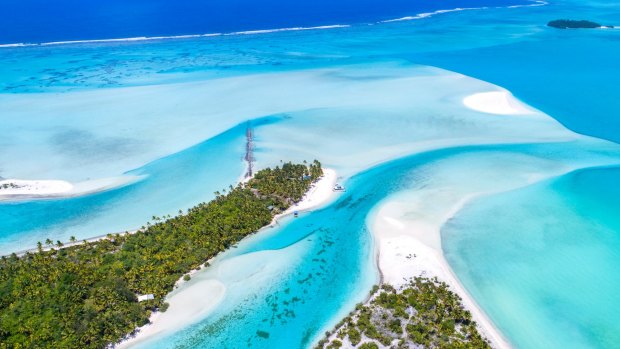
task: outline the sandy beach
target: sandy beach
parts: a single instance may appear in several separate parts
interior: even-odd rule
[[[502,91],[497,91],[476,93],[463,98],[463,104],[470,109],[485,113],[501,115],[526,115],[535,113],[535,111],[521,102],[512,95],[509,91],[504,90]]]
[[[165,297],[170,306],[166,312],[156,312],[151,315],[150,323],[138,329],[136,334],[118,343],[114,348],[128,348],[158,335],[169,333],[197,322],[207,316],[226,296],[226,287],[224,283],[214,278],[205,277],[204,273],[209,272],[209,267],[187,273],[191,276],[191,281],[184,281],[182,277],[176,283],[175,290]],[[279,218],[291,214],[295,211],[307,211],[316,209],[327,204],[335,197],[333,189],[337,179],[336,170],[323,168],[324,175],[313,185],[300,202],[293,206],[283,213],[274,217],[274,222]],[[256,256],[240,256],[225,262],[228,264],[241,263],[241,260],[250,259]],[[278,267],[266,265],[265,269]],[[249,282],[243,278],[237,282]],[[215,264],[212,268],[218,268]]]
[[[169,304],[169,309],[165,312],[156,312],[151,315],[150,320],[151,323],[141,327],[137,334],[117,344],[115,348],[128,348],[145,340],[152,336],[178,329],[197,321],[205,316],[222,301],[226,293],[226,287],[220,282],[216,280],[201,280],[191,283],[191,287],[183,287],[184,283],[181,279],[178,283],[178,287],[166,300]],[[196,271],[189,274],[195,275]]]
[[[288,215],[296,211],[300,212],[305,211],[309,211],[325,205],[333,198],[335,198],[333,189],[337,181],[338,177],[336,171],[328,168],[323,168],[323,176],[315,183],[311,187],[300,202],[291,206],[287,210],[277,217]]]

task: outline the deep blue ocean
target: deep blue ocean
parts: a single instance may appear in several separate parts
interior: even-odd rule
[[[35,0],[9,0],[0,2],[0,44],[29,43],[161,36],[170,36],[298,27],[303,27],[374,22],[439,10],[467,7],[502,6],[527,3],[523,0],[376,0],[345,0],[335,1],[325,0],[303,1],[261,0],[187,0],[183,1],[165,0],[110,0],[106,1],[86,0],[61,0],[57,1]]]

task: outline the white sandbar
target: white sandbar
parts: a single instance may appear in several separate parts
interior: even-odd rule
[[[463,99],[463,104],[470,109],[485,113],[501,115],[526,115],[535,113],[535,111],[523,104],[508,91],[494,91],[488,92],[476,93],[468,96]]]
[[[135,182],[143,178],[143,176],[120,176],[84,181],[76,183],[72,183],[62,180],[38,180],[8,179],[0,180],[0,201],[34,199],[62,198],[79,196],[111,189],[127,185]]]

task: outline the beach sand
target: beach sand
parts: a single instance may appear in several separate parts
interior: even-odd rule
[[[13,196],[29,195],[33,196],[38,195],[42,196],[49,195],[55,195],[64,194],[73,190],[74,186],[68,182],[60,180],[31,180],[8,179],[0,181],[0,198],[4,197]]]
[[[468,96],[463,99],[463,104],[470,109],[485,113],[501,115],[526,115],[535,113],[536,111],[525,105],[518,100],[510,92],[503,90],[505,91],[497,91],[477,93]]]

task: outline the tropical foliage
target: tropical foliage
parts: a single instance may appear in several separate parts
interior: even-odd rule
[[[59,241],[54,249],[50,238],[46,242],[50,249],[46,250],[38,243],[38,252],[18,256],[14,254],[0,259],[0,347],[20,348],[102,348],[119,340],[147,322],[152,311],[167,309],[168,304],[163,301],[165,295],[171,291],[177,281],[187,272],[207,265],[206,261],[270,222],[274,215],[300,199],[322,172],[320,163],[316,161],[310,165],[285,163],[280,167],[260,171],[248,183],[229,188],[228,193],[216,193],[216,198],[210,202],[197,205],[184,214],[180,211],[178,217],[153,218],[154,222],[134,234],[115,235],[96,242],[86,242],[63,248]],[[154,294],[154,299],[138,303],[137,294]]]
[[[428,348],[479,349],[490,348],[488,342],[479,333],[469,311],[463,308],[460,297],[451,291],[446,284],[435,279],[416,277],[398,290],[389,285],[374,288],[369,302],[365,305],[359,304],[354,311],[337,325],[333,337],[330,332],[326,339],[321,340],[316,348],[338,348],[342,346],[364,349],[384,347],[389,348]]]
[[[321,165],[319,161],[315,160],[310,165],[304,165],[287,163],[283,164],[282,168],[268,169],[263,170],[257,173],[253,179],[249,181],[248,186],[253,189],[263,198],[268,200],[272,200],[272,204],[280,209],[290,206],[294,202],[299,201],[307,191],[309,184],[314,179],[320,177],[323,173]]]
[[[547,24],[548,26],[560,29],[569,29],[588,28],[590,29],[595,28],[599,28],[603,26],[598,23],[590,21],[584,20],[576,20],[560,19],[551,21]]]

